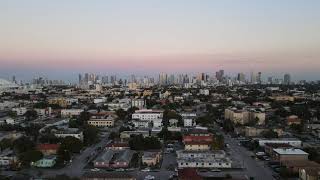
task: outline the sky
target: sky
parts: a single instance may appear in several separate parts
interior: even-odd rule
[[[265,75],[291,73],[294,79],[304,79],[315,80],[320,78],[320,0],[200,0],[89,0],[30,0],[26,1],[16,0],[0,0],[0,77],[8,77],[15,74],[19,78],[32,78],[33,76],[46,75],[53,78],[77,78],[76,74],[83,72],[94,72],[104,74],[156,74],[160,72],[176,73],[181,72],[202,72],[213,73],[222,68],[228,73],[260,71]]]

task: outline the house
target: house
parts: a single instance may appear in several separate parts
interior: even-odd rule
[[[144,164],[148,166],[154,166],[160,162],[161,158],[161,152],[159,151],[146,151],[144,152],[143,153],[142,160],[142,164]]]
[[[310,167],[308,168],[304,168],[299,170],[299,178],[302,180],[318,180],[320,177],[320,168],[318,167]]]
[[[108,115],[106,116],[102,116],[104,117],[98,116],[93,116],[86,122],[90,125],[98,127],[113,127],[114,125],[114,121],[115,121],[113,116],[112,115]]]
[[[123,173],[106,172],[85,172],[83,176],[82,175],[81,180],[136,180],[136,178],[131,175],[127,174],[122,172]]]
[[[287,125],[289,125],[289,126],[293,124],[301,124],[301,120],[298,116],[294,115],[290,115],[292,116],[288,116],[287,119]]]
[[[52,155],[57,154],[57,152],[60,146],[59,144],[38,144],[36,148],[38,150],[44,154],[45,155]]]
[[[273,154],[272,159],[275,161],[279,161],[281,164],[284,161],[292,161],[303,160],[307,160],[309,154],[300,149],[293,149],[295,148],[287,149],[278,148],[273,150]]]
[[[31,166],[42,168],[49,168],[53,167],[56,163],[56,156],[52,155],[48,156],[45,156],[41,159],[35,162],[31,162]]]
[[[12,150],[8,149],[4,149],[6,150],[1,151],[0,156],[0,166],[8,166],[12,165],[17,162],[17,157]]]

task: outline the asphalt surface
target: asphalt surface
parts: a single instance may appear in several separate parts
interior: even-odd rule
[[[249,177],[254,177],[254,179],[259,180],[273,180],[273,174],[272,170],[268,167],[264,165],[264,162],[262,162],[251,157],[252,152],[248,151],[247,149],[242,146],[239,146],[237,140],[234,139],[224,134],[225,142],[225,143],[229,144],[229,148],[230,150],[231,156],[234,160],[238,161],[244,169],[243,173]]]

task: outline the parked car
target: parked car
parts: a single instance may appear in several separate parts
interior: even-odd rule
[[[150,172],[150,168],[146,168],[144,169],[140,170],[143,172]]]
[[[154,180],[156,178],[154,176],[148,175],[143,179],[146,180]]]
[[[221,172],[221,170],[219,169],[212,169],[209,171],[214,172]]]
[[[94,172],[100,171],[100,169],[96,168],[90,170]]]

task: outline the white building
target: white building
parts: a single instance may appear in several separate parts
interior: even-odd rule
[[[178,167],[181,168],[231,168],[232,166],[232,161],[228,158],[226,158],[224,153],[208,152],[210,151],[202,152],[197,152],[179,151],[181,152],[177,152],[177,159]]]
[[[83,132],[76,128],[70,128],[66,129],[60,130],[55,133],[55,136],[59,138],[64,138],[69,136],[72,137],[79,139],[82,141],[83,141]]]
[[[276,144],[274,143],[283,144],[288,144],[294,147],[301,147],[302,143],[302,141],[295,138],[280,138],[276,139],[256,139],[257,142],[258,140],[259,146],[264,147],[266,143],[271,143]]]
[[[12,118],[8,118],[5,120],[6,124],[8,124],[12,125],[16,124],[16,120]]]
[[[42,109],[35,108],[37,109],[34,109],[37,113],[38,116],[43,118],[44,117],[50,117],[52,112],[52,108],[50,107]]]
[[[200,95],[206,95],[206,96],[210,94],[209,90],[207,89],[200,89],[199,92]]]
[[[134,127],[139,128],[148,128],[150,123],[148,120],[132,120],[131,122],[133,123]]]
[[[162,119],[163,117],[163,111],[161,110],[144,109],[143,109],[141,110],[134,111],[136,112],[132,114],[132,119],[147,120],[151,120],[149,121],[153,120]]]
[[[66,117],[79,116],[81,112],[85,111],[82,109],[62,109],[61,111],[61,115],[62,117]]]
[[[27,108],[25,107],[15,107],[17,108],[12,108],[12,111],[16,113],[18,115],[16,116],[21,116],[25,114],[27,112]]]
[[[145,107],[146,103],[144,99],[132,99],[131,103],[131,107],[136,107],[140,109],[146,108]]]
[[[9,166],[16,162],[17,161],[17,157],[14,155],[13,151],[9,149],[7,149],[3,150],[0,154],[0,166]]]
[[[88,124],[91,125],[98,127],[113,127],[114,125],[114,118],[110,115],[102,118],[98,117],[92,117],[90,118],[92,119],[88,120]]]
[[[184,127],[192,127],[196,126],[196,124],[195,119],[197,118],[197,114],[192,112],[182,112],[184,113],[180,113],[180,114],[182,117],[184,125]]]

